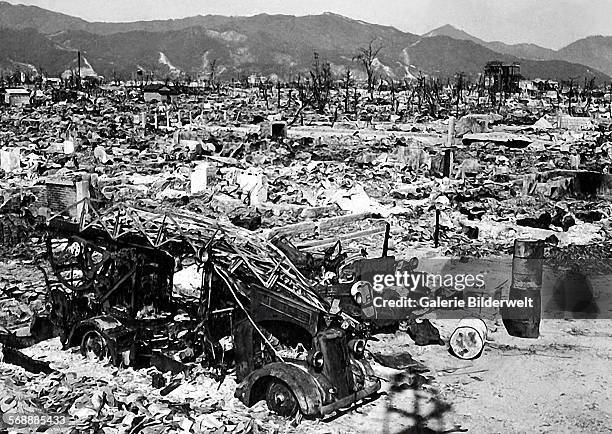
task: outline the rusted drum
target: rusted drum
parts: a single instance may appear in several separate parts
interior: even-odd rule
[[[538,338],[541,315],[541,296],[544,250],[544,242],[540,240],[515,240],[512,269],[512,281],[508,298],[508,302],[517,301],[516,306],[506,305],[501,308],[501,314],[504,325],[510,335],[525,338]]]

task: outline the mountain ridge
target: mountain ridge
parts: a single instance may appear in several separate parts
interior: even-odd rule
[[[423,35],[423,37],[430,37],[434,35],[444,35],[459,39],[470,40],[499,53],[511,55],[524,59],[533,60],[557,61],[561,60],[573,63],[582,64],[612,76],[612,36],[592,35],[577,40],[558,50],[554,50],[530,43],[509,44],[499,41],[491,41],[487,42],[449,24],[445,24]]]
[[[599,80],[609,80],[609,76],[591,67],[560,61],[554,64],[541,63],[487,48],[477,42],[458,39],[445,40],[443,35],[424,37],[381,24],[373,24],[332,13],[301,16],[260,14],[248,17],[201,15],[177,19],[115,23],[91,22],[34,6],[13,5],[0,1],[0,26],[6,37],[16,41],[5,46],[0,43],[0,67],[9,70],[19,64],[36,65],[55,75],[74,67],[75,50],[79,50],[96,72],[107,77],[130,77],[140,68],[161,77],[181,74],[195,78],[209,72],[213,63],[217,66],[216,76],[239,77],[253,73],[269,75],[276,74],[287,79],[306,73],[312,64],[314,52],[331,63],[332,70],[339,75],[348,67],[363,79],[363,73],[353,59],[358,49],[373,41],[374,45],[384,47],[375,62],[378,75],[399,80],[420,74],[450,76],[458,72],[477,75],[490,60],[519,61],[524,64],[523,71],[527,77],[534,78],[533,74],[542,74],[542,78],[563,79],[572,76],[595,77]],[[35,47],[46,47],[47,54]],[[478,45],[489,51],[478,50]]]
[[[486,41],[472,35],[465,31],[450,24],[446,24],[427,33],[422,37],[441,36],[448,36],[456,39],[469,40],[479,44],[499,53],[510,55],[529,60],[565,60],[563,59],[556,59],[554,50],[531,43],[508,44],[501,41]]]

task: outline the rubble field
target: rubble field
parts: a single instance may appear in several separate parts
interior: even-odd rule
[[[288,89],[224,87],[201,94],[181,94],[170,104],[144,102],[139,89],[108,85],[65,99],[51,96],[27,107],[0,107],[0,432],[122,433],[287,433],[612,432],[611,338],[612,226],[612,132],[603,101],[589,99],[590,113],[572,117],[535,99],[506,98],[503,106],[482,110],[476,94],[466,93],[456,110],[431,114],[407,103],[404,112],[380,101],[391,100],[390,92],[378,91],[379,98],[352,115],[304,109]],[[500,308],[466,309],[445,314],[419,309],[380,325],[354,299],[355,291],[370,290],[358,272],[382,273],[385,258],[394,271],[484,275],[482,295],[507,301],[527,274],[538,294],[537,339],[515,336]],[[314,354],[330,351],[320,336],[331,329],[342,329],[348,341],[340,372],[345,376],[357,358],[366,373],[341,407],[315,418],[295,412],[284,418],[265,399],[248,406],[236,394],[246,378],[271,364],[296,359],[315,367]],[[484,331],[477,356],[467,361],[452,345],[459,322],[468,317],[481,318]],[[163,340],[167,366],[137,366],[137,346]],[[456,300],[466,296],[469,290],[442,284],[421,289],[429,296]],[[8,415],[55,415],[53,424],[18,426],[6,422]],[[77,327],[95,319],[105,350],[99,354]],[[241,347],[237,323],[246,324],[261,348],[253,354]],[[290,320],[301,321],[313,336],[313,349],[305,348]],[[534,243],[542,256],[518,256],[520,242]],[[567,276],[589,283],[561,285]],[[331,101],[341,105],[343,94],[334,92]],[[369,379],[381,385],[367,390]],[[366,349],[355,350],[362,339]]]

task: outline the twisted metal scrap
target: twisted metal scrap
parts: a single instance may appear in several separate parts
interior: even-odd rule
[[[225,270],[235,278],[247,284],[256,284],[268,289],[289,293],[323,312],[328,311],[318,295],[314,292],[310,283],[280,250],[259,235],[237,226],[188,211],[169,208],[154,211],[122,203],[117,203],[102,211],[96,210],[90,199],[86,198],[70,207],[74,207],[81,211],[79,222],[81,233],[91,229],[105,232],[114,242],[128,235],[135,235],[143,237],[151,247],[165,251],[175,257],[191,257],[200,265],[203,261],[203,255],[210,253],[216,266]],[[49,218],[48,222],[60,218],[67,210]]]

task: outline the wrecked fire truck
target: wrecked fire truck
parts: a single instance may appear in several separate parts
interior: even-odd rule
[[[423,275],[424,273],[416,270],[419,264],[418,258],[414,257],[409,260],[398,260],[395,256],[389,255],[390,224],[382,219],[385,228],[379,231],[383,234],[382,253],[380,257],[370,257],[364,248],[358,253],[350,254],[344,251],[340,240],[325,250],[321,258],[300,250],[285,236],[273,237],[270,241],[290,258],[303,274],[309,276],[313,281],[321,280],[321,274],[329,274],[332,278],[326,278],[324,284],[315,286],[316,292],[332,305],[332,311],[341,311],[359,321],[361,329],[368,333],[397,328],[401,323],[414,319],[415,308],[389,308],[377,306],[373,301],[375,297],[381,296],[386,299],[398,299],[402,297],[417,297],[429,294],[429,289],[420,284],[413,288],[386,286],[380,290],[374,289],[375,275],[383,276],[406,272],[410,275]],[[425,279],[413,279],[417,282],[425,282]]]
[[[323,416],[376,394],[381,385],[364,355],[366,343],[356,332],[349,316],[330,314],[329,304],[314,291],[308,281],[279,249],[247,230],[184,210],[153,210],[119,203],[97,211],[92,200],[86,198],[62,213],[49,217],[47,225],[47,254],[54,275],[48,280],[48,312],[65,348],[79,346],[83,355],[108,359],[117,365],[156,366],[161,370],[181,371],[187,362],[197,362],[226,371],[232,361],[239,384],[235,395],[248,406],[264,399],[272,411],[285,416],[301,413],[307,416]],[[176,295],[173,283],[175,271],[195,268],[199,281],[195,292]]]

